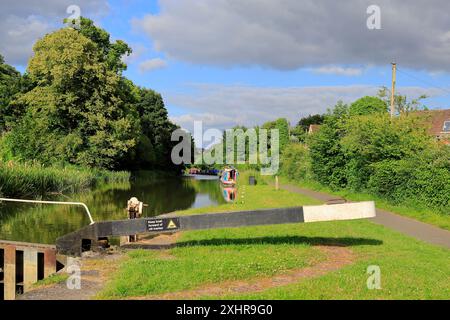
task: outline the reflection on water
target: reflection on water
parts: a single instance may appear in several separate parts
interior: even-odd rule
[[[138,174],[136,179],[129,183],[117,185],[105,185],[87,193],[56,197],[49,200],[85,202],[87,204],[95,221],[126,219],[127,215],[125,210],[128,199],[134,196],[148,205],[144,210],[144,216],[149,217],[178,210],[222,204],[226,202],[221,193],[220,184],[217,179],[197,177],[169,178],[141,177]],[[4,203],[0,205],[0,239],[6,240],[55,244],[55,239],[89,224],[89,220],[82,208],[65,206],[39,205]]]
[[[226,202],[230,203],[234,202],[237,196],[237,188],[234,186],[229,186],[221,185],[221,189],[223,197]]]

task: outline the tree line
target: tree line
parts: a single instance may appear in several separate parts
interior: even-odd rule
[[[291,144],[281,158],[281,172],[293,180],[312,180],[336,190],[344,189],[372,194],[388,200],[395,204],[408,204],[414,206],[431,208],[447,214],[450,206],[450,148],[429,134],[430,122],[428,117],[419,112],[410,112],[419,109],[421,98],[407,102],[407,98],[396,98],[402,108],[397,108],[398,116],[392,118],[388,112],[388,102],[380,97],[364,97],[349,105],[340,102],[323,116],[321,128],[315,133],[306,136],[303,143]]]
[[[115,170],[122,169],[130,170],[145,169],[177,169],[170,159],[172,146],[171,133],[178,127],[170,121],[161,95],[153,90],[137,86],[123,75],[127,67],[122,58],[133,51],[126,43],[120,40],[112,42],[108,32],[94,25],[93,20],[81,18],[79,27],[75,28],[67,26],[46,35],[35,43],[26,71],[23,75],[10,66],[0,57],[0,156],[2,160],[36,161],[43,165],[70,164],[86,167]]]

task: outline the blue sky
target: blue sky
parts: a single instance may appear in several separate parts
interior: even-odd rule
[[[329,0],[321,0],[324,6],[317,6],[313,0],[305,0],[300,8],[297,1],[283,0],[275,7],[274,1],[192,0],[177,1],[173,0],[97,0],[90,2],[81,0],[67,2],[79,4],[82,14],[91,18],[110,33],[113,39],[123,39],[134,49],[134,54],[127,59],[128,67],[125,75],[139,85],[151,88],[163,94],[171,119],[190,130],[194,119],[203,120],[206,126],[222,129],[236,124],[255,125],[279,117],[286,117],[293,123],[305,115],[323,112],[340,99],[350,102],[366,94],[375,94],[379,86],[391,86],[391,60],[396,59],[399,65],[397,84],[399,92],[414,98],[425,92],[431,97],[424,102],[430,108],[450,108],[450,50],[450,25],[441,14],[444,8],[439,9],[421,8],[418,1],[410,1],[412,8],[408,13],[408,18],[420,17],[420,21],[408,29],[408,20],[402,15],[403,5],[380,0],[382,29],[370,31],[364,26],[368,15],[365,11],[369,2],[357,0],[358,6],[339,6]],[[36,9],[2,8],[4,17],[17,20],[17,24],[34,21],[42,28],[42,34],[54,30],[65,16],[66,3],[50,0],[45,8]],[[25,58],[19,59],[12,49],[0,49],[8,62],[23,71]],[[341,13],[343,17],[332,25],[329,17]],[[428,12],[429,19],[423,19],[424,10],[436,10]],[[5,34],[3,43],[14,42]],[[34,39],[30,37],[30,44],[40,36],[37,31]],[[432,34],[432,39],[428,41],[424,33]],[[388,34],[394,34],[396,38],[387,38]],[[443,7],[450,7],[445,1]],[[24,6],[30,1],[22,1]]]

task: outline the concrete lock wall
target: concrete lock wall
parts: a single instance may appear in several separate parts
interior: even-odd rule
[[[17,293],[25,292],[29,291],[34,283],[55,273],[57,265],[56,258],[56,247],[49,245],[35,244],[0,240],[0,300],[15,300]]]

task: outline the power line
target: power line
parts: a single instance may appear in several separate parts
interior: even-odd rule
[[[450,94],[450,90],[436,85],[426,80],[424,80],[418,77],[408,73],[397,67],[397,71],[400,73],[405,75],[411,78],[421,82],[430,86],[433,88],[438,89],[449,94]]]

